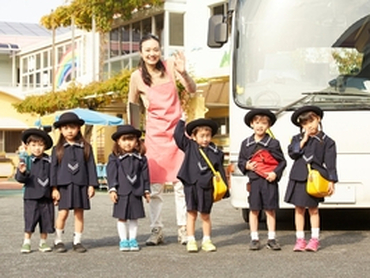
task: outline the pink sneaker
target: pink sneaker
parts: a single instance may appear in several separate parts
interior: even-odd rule
[[[297,252],[301,252],[305,250],[306,246],[306,242],[305,239],[301,238],[300,238],[296,240],[296,243],[294,247],[293,251]]]
[[[319,241],[317,238],[311,238],[305,249],[306,251],[310,251],[315,252],[319,249],[320,246]]]

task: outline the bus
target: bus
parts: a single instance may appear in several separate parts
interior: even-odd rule
[[[229,0],[226,14],[213,16],[209,19],[208,34],[208,47],[219,48],[226,44],[230,46],[230,100],[229,112],[230,162],[234,170],[230,175],[231,191],[231,203],[234,207],[242,209],[244,220],[248,222],[248,207],[246,185],[247,177],[242,175],[237,166],[238,154],[242,140],[251,135],[253,131],[244,124],[244,116],[251,108],[268,108],[276,114],[278,120],[271,129],[272,133],[280,142],[288,165],[279,184],[279,203],[281,210],[294,207],[284,202],[284,197],[292,162],[287,153],[287,147],[293,135],[299,133],[299,129],[290,122],[292,111],[304,105],[313,105],[321,107],[324,111],[323,122],[323,131],[336,141],[337,149],[337,166],[339,181],[336,185],[335,194],[325,199],[319,208],[370,209],[370,0],[286,0],[282,1],[270,0]]]

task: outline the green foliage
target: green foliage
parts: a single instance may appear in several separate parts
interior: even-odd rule
[[[336,51],[332,51],[332,55],[338,66],[338,67],[340,74],[353,74],[358,73],[361,68],[362,61],[363,57],[363,54],[358,52],[354,50],[349,50],[343,49],[345,50]]]
[[[121,18],[124,20],[130,19],[133,15],[133,11],[137,11],[144,10],[150,7],[162,5],[164,0],[103,0],[72,0],[70,4],[57,7],[53,12],[41,18],[41,24],[48,29],[50,29],[61,27],[66,27],[71,25],[71,19],[73,16],[77,27],[88,31],[92,29],[92,19],[94,14],[96,28],[97,31],[103,33],[108,32],[112,29],[112,24],[115,18]]]
[[[95,109],[109,105],[113,98],[118,98],[127,103],[127,96],[129,89],[129,81],[132,71],[124,70],[115,76],[105,81],[99,82],[93,82],[85,86],[78,85],[73,83],[66,89],[61,91],[47,93],[42,95],[28,96],[23,101],[13,104],[16,110],[20,113],[38,113],[40,116],[60,110],[70,109],[78,107]],[[95,96],[86,99],[87,96]],[[113,94],[106,94],[109,92],[113,92]]]

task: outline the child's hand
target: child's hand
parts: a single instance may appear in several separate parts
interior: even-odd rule
[[[109,194],[110,198],[113,203],[117,203],[118,199],[118,196],[116,191],[113,191],[109,192]]]
[[[256,162],[255,161],[251,162],[249,159],[246,164],[246,170],[255,171],[256,166]]]
[[[58,205],[58,203],[60,199],[60,194],[57,188],[55,187],[53,187],[52,192],[52,198],[54,202],[54,205]]]
[[[18,168],[21,173],[25,173],[27,169],[27,167],[25,163],[25,161],[24,163],[23,161],[19,163]]]
[[[147,203],[151,202],[150,201],[150,193],[149,192],[145,192],[144,196],[146,200]]]
[[[335,186],[333,182],[329,182],[328,187],[329,187],[328,194],[330,196],[334,194],[335,190]]]
[[[89,186],[88,189],[88,198],[90,199],[94,197],[95,193],[95,188],[93,186]]]
[[[269,182],[273,182],[276,178],[277,176],[275,172],[271,172],[267,173],[266,181],[267,180]]]

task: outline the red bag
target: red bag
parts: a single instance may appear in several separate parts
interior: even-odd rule
[[[256,162],[256,164],[255,173],[264,178],[268,177],[267,176],[267,173],[272,172],[277,166],[279,164],[277,160],[272,156],[270,152],[264,149],[261,149],[256,152],[255,152],[250,161],[252,162]]]

